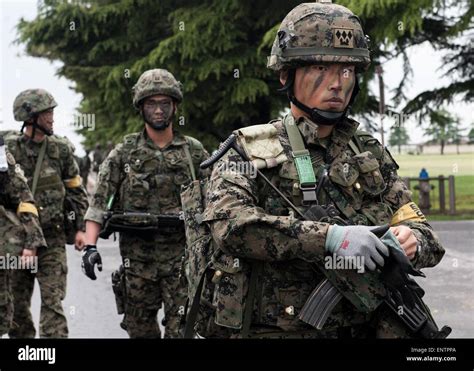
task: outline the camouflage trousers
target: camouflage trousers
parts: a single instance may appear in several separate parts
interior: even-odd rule
[[[13,299],[11,285],[11,271],[8,269],[0,269],[0,337],[8,332],[12,322],[13,316]]]
[[[158,310],[164,305],[165,317],[163,323],[165,327],[164,338],[174,338],[179,337],[180,326],[184,313],[187,291],[184,282],[184,277],[180,277],[182,258],[184,251],[184,236],[177,239],[173,238],[165,242],[155,241],[147,241],[130,237],[121,238],[120,245],[123,265],[125,269],[125,313],[122,325],[126,330],[131,338],[161,338],[161,333],[157,319]]]
[[[67,322],[62,305],[66,293],[67,273],[67,263],[64,238],[49,238],[45,236],[49,248],[42,248],[37,251],[38,261],[38,270],[35,274],[28,270],[18,270],[13,272],[12,279],[12,284],[14,300],[14,314],[13,323],[9,333],[10,338],[34,338],[36,333],[30,310],[35,278],[38,280],[41,294],[40,329],[40,337],[63,338],[68,336],[68,331]]]

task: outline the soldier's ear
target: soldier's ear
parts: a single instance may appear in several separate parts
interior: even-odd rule
[[[280,72],[280,81],[283,87],[285,85],[288,78],[288,72],[287,70],[283,70],[281,71]]]

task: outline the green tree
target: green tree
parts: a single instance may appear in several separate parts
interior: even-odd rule
[[[430,112],[429,119],[430,126],[425,130],[425,134],[431,136],[434,140],[440,144],[440,152],[442,156],[444,153],[444,149],[445,145],[448,141],[453,139],[453,135],[457,135],[457,131],[456,127],[458,122],[458,118],[454,117],[448,112],[444,109],[440,109],[435,111]]]
[[[473,144],[474,142],[474,124],[471,124],[471,128],[468,134],[468,142],[469,144]]]
[[[451,143],[456,144],[456,150],[457,154],[460,154],[459,147],[459,145],[463,136],[463,132],[465,131],[465,128],[461,127],[460,121],[457,117],[455,119],[450,127],[450,130],[448,134]]]
[[[266,59],[279,24],[287,12],[302,1],[296,0],[161,0],[158,6],[155,0],[78,0],[69,3],[62,0],[45,0],[40,3],[38,16],[32,21],[21,20],[18,26],[19,34],[18,42],[24,43],[28,54],[63,63],[57,74],[74,82],[73,88],[84,97],[78,111],[88,114],[95,114],[96,130],[92,132],[85,129],[81,131],[89,147],[98,142],[104,143],[110,139],[118,141],[125,133],[140,130],[142,123],[131,105],[130,90],[140,74],[146,69],[159,67],[169,69],[184,85],[185,99],[179,110],[183,131],[201,139],[209,148],[213,147],[233,130],[243,125],[262,123],[278,115],[288,104],[285,96],[275,93],[280,85],[277,75],[266,69]],[[369,128],[373,114],[378,113],[378,101],[368,88],[375,66],[400,54],[405,56],[405,75],[398,88],[396,99],[403,99],[402,93],[411,71],[405,51],[409,47],[426,41],[440,44],[462,32],[468,25],[449,19],[440,10],[465,5],[469,0],[460,1],[420,0],[407,2],[400,0],[340,0],[340,4],[347,6],[360,16],[371,39],[371,52],[373,63],[361,80],[361,92],[353,110]]]
[[[400,155],[401,151],[401,146],[404,145],[408,144],[408,141],[409,137],[406,128],[402,125],[393,125],[390,130],[389,145],[392,146],[397,146],[398,148],[398,152]]]

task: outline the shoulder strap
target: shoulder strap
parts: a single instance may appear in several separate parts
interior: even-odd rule
[[[137,147],[138,140],[139,136],[139,133],[132,133],[134,134],[129,134],[124,137],[122,151],[121,160],[122,158],[122,165],[128,162],[130,158],[128,158],[131,151]]]
[[[37,160],[35,168],[32,186],[32,187],[31,191],[34,198],[35,194],[40,173],[42,164],[46,150],[47,146],[47,139],[46,137],[43,141]]]
[[[195,169],[190,150],[194,149],[193,148],[193,141],[190,137],[186,136],[185,137],[185,138],[187,145],[184,146],[185,153],[187,158],[189,168],[191,173],[192,179],[194,181],[196,180],[196,176]]]
[[[348,144],[349,146],[356,155],[359,155],[361,152],[354,139],[355,139],[356,136],[354,136],[349,142]]]
[[[356,132],[349,142],[348,144],[352,151],[357,155],[365,151],[364,145],[363,144],[360,138],[361,135],[367,135],[367,133],[362,131],[356,131]]]
[[[296,168],[303,197],[302,203],[306,203],[317,202],[316,185],[316,178],[312,164],[309,151],[306,149],[300,132],[294,120],[288,121],[291,115],[287,115],[284,120],[284,125],[286,129],[292,151],[292,155]]]
[[[245,306],[243,317],[243,322],[241,336],[243,338],[248,338],[250,335],[250,329],[251,325],[252,313],[255,301],[256,295],[257,284],[258,278],[261,274],[262,265],[259,261],[253,260],[251,264],[251,271],[249,285],[248,293]]]

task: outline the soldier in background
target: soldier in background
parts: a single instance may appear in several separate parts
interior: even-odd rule
[[[97,143],[94,149],[93,154],[93,170],[94,172],[98,172],[100,166],[104,160],[106,156],[105,156],[101,146],[100,143]]]
[[[35,338],[35,329],[30,310],[35,278],[37,278],[41,292],[40,337],[68,337],[67,321],[62,306],[62,300],[66,297],[67,265],[65,243],[74,244],[80,251],[84,246],[84,222],[83,217],[88,205],[87,196],[81,181],[78,167],[73,155],[74,150],[72,144],[65,138],[53,134],[54,110],[57,104],[52,95],[43,89],[31,89],[21,92],[15,99],[13,109],[15,121],[23,122],[22,133],[9,135],[5,138],[9,149],[23,169],[38,209],[41,226],[48,246],[37,249],[38,263],[38,273],[20,270],[13,272],[14,310],[14,322],[8,336],[15,338]]]
[[[85,151],[86,153],[84,157],[79,157],[75,156],[77,162],[80,170],[80,174],[83,182],[84,187],[87,192],[88,176],[91,170],[92,162],[90,158],[90,150],[86,149]]]
[[[84,272],[92,279],[96,279],[93,267],[97,264],[101,270],[101,261],[96,245],[106,211],[152,214],[158,216],[178,216],[181,212],[180,187],[205,176],[198,165],[209,156],[199,140],[181,134],[174,130],[173,123],[179,103],[183,100],[181,85],[169,71],[162,69],[155,69],[143,72],[133,89],[133,104],[140,113],[144,123],[144,131],[125,136],[124,141],[115,147],[100,168],[97,186],[86,216],[86,247],[83,263]],[[120,232],[120,248],[123,264],[116,273],[118,286],[123,287],[115,294],[124,298],[118,309],[119,313],[125,314],[122,324],[131,338],[144,337],[158,339],[161,335],[157,320],[158,311],[164,302],[165,320],[165,337],[177,337],[186,299],[186,290],[180,279],[180,269],[185,247],[184,227],[179,220],[176,226],[159,230],[148,235],[128,223],[128,232]]]
[[[0,135],[0,258],[5,260],[15,257],[21,256],[21,261],[25,262],[27,267],[31,268],[33,260],[38,249],[46,248],[46,243],[39,223],[38,212],[24,174],[12,155],[5,148],[3,136]],[[14,310],[13,303],[13,294],[11,285],[12,273],[9,268],[0,269],[0,337],[8,332],[12,324]]]

